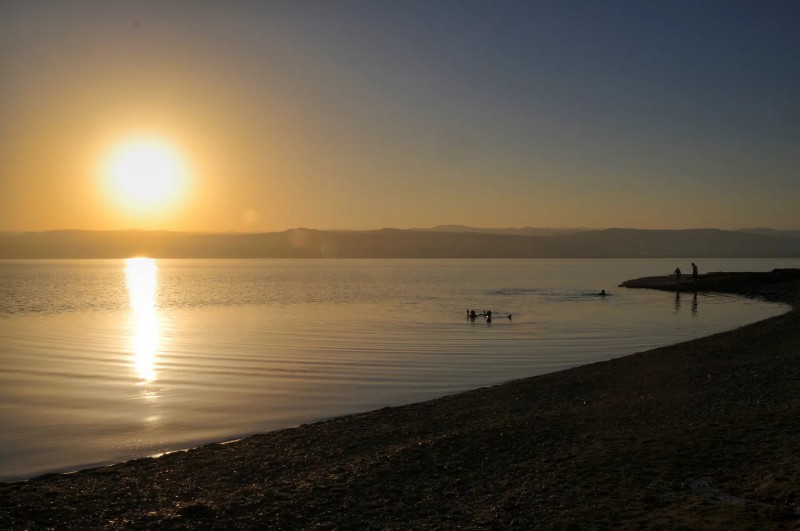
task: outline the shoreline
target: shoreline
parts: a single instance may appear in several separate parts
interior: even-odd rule
[[[797,291],[792,282],[800,280],[800,270],[794,269],[776,269],[768,272],[712,272],[700,275],[695,280],[689,275],[684,275],[679,281],[673,276],[663,276],[643,277],[625,281],[618,286],[633,289],[651,289],[663,291],[687,293],[696,292],[710,292],[734,294],[754,298],[760,298],[772,302],[783,302],[797,309],[800,302]]]
[[[796,269],[766,273],[717,273],[678,285],[669,277],[652,277],[624,282],[625,287],[688,291],[715,291],[761,297],[793,306],[789,312],[727,332],[601,362],[418,403],[332,419],[224,443],[67,474],[50,474],[23,482],[0,484],[0,528],[172,527],[385,528],[497,527],[512,528],[661,526],[794,528],[800,521],[800,489],[794,484],[800,468],[793,443],[800,432],[800,405],[795,383],[800,376],[800,276]]]

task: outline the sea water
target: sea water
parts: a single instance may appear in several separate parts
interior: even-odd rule
[[[137,259],[123,260],[0,261],[0,480],[13,480],[51,471],[64,471],[151,455],[385,406],[403,404],[603,360],[737,327],[787,311],[785,306],[735,296],[618,289],[623,280],[690,269],[688,259],[614,260],[163,260]],[[764,271],[779,267],[800,267],[800,260],[730,260],[699,261],[702,271]],[[493,321],[467,319],[467,309],[493,311]]]

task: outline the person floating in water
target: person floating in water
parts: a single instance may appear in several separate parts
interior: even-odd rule
[[[602,297],[605,297],[607,294],[604,289],[598,294],[598,295]]]
[[[692,267],[692,276],[694,281],[696,281],[698,278],[698,269],[697,265],[693,262],[691,263]]]
[[[476,310],[471,310],[467,309],[467,318],[474,321],[478,316],[484,317],[487,322],[491,322],[493,315],[491,310],[485,310],[480,313],[477,313]],[[512,314],[508,314],[506,317],[510,320],[512,319]]]

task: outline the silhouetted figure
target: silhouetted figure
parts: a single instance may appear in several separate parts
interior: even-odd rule
[[[680,268],[676,268],[674,272],[676,280],[676,283],[680,283],[681,277],[681,272]]]
[[[487,322],[492,322],[493,315],[491,310],[484,310],[480,313],[477,313],[475,309],[471,310],[467,309],[467,318],[473,321],[479,316],[484,317]],[[508,320],[512,320],[512,314],[509,314],[505,316]]]
[[[698,269],[697,265],[693,262],[692,263],[692,276],[694,281],[696,281],[698,277]]]
[[[603,288],[599,294],[599,296],[604,297],[607,295],[607,294]]]

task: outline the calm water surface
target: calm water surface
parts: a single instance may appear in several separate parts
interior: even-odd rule
[[[606,359],[733,328],[784,312],[787,307],[732,296],[675,294],[615,287],[625,279],[670,273],[678,265],[689,271],[689,260],[135,260],[0,261],[0,481],[119,461],[384,406],[401,404]],[[800,260],[711,260],[699,263],[702,271],[764,271],[779,267],[800,267]],[[467,321],[466,308],[490,309],[497,315],[512,313],[513,319]],[[603,299],[595,295],[601,288],[613,294]]]

